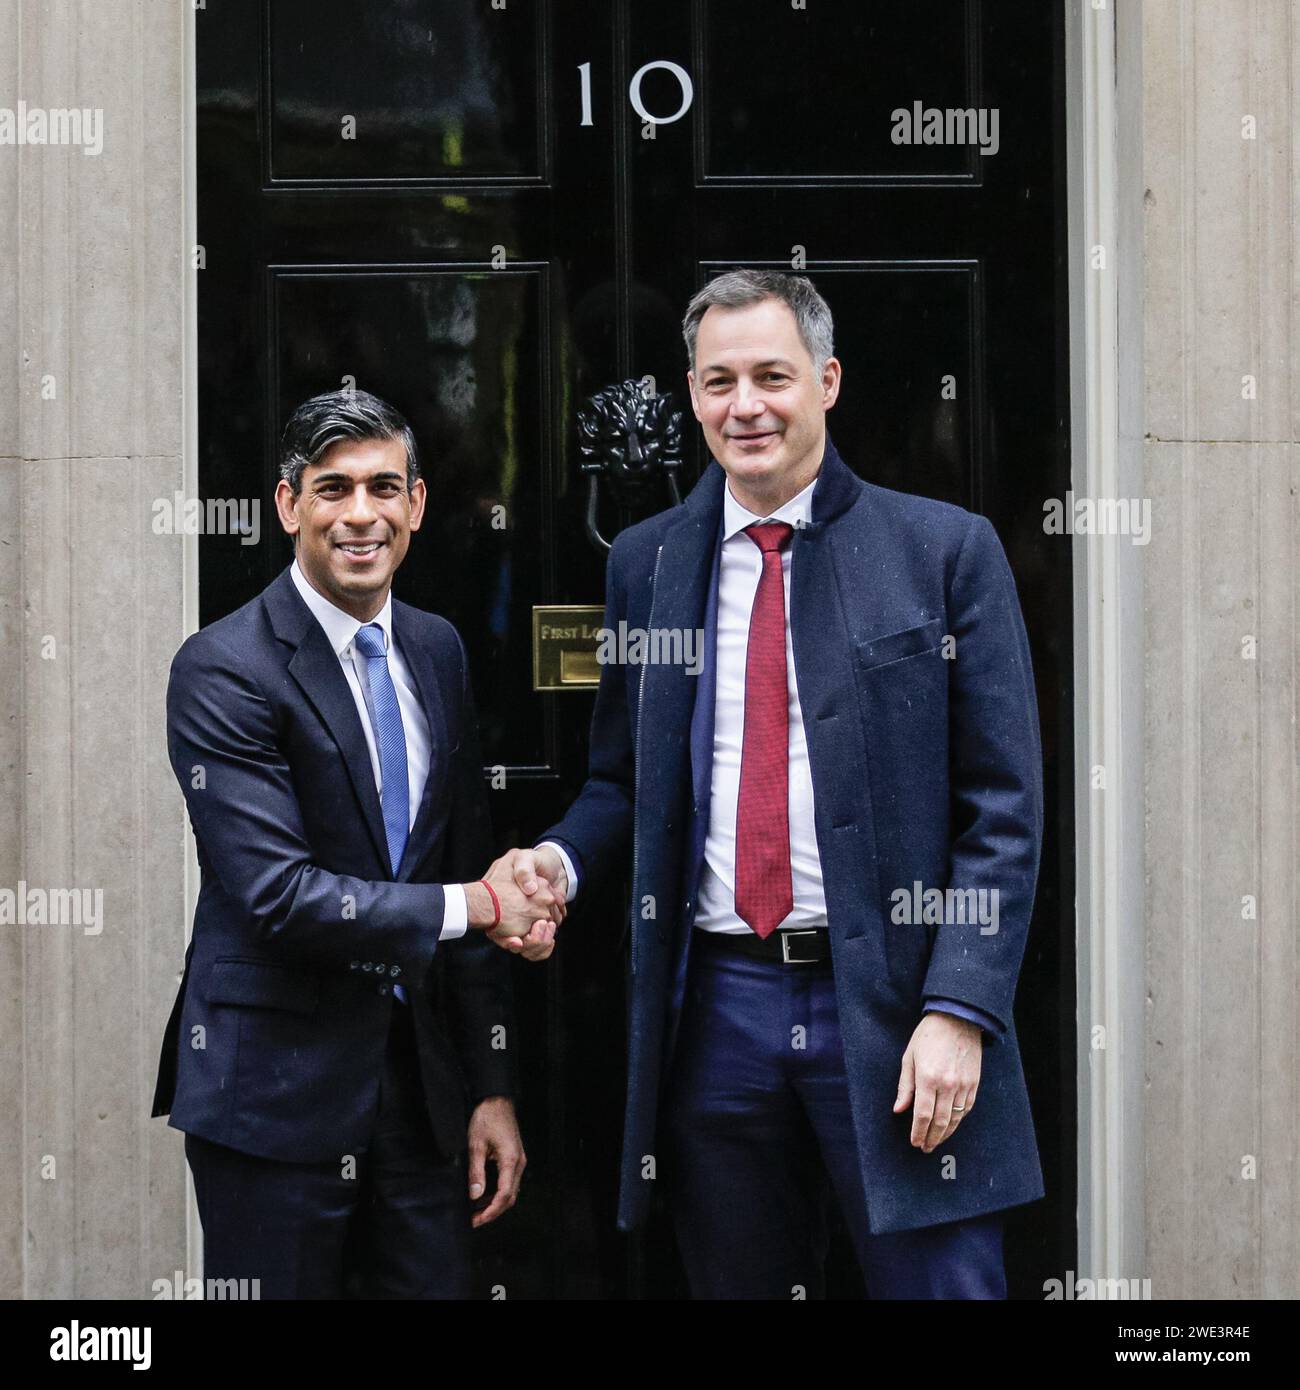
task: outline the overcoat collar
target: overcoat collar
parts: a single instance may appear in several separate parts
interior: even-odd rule
[[[725,471],[712,459],[680,509],[681,515],[666,530],[655,581],[653,626],[679,626],[668,618],[694,614],[692,625],[698,626],[702,619],[708,585],[700,579],[711,558],[722,518]],[[805,531],[812,532],[832,522],[855,502],[864,485],[841,460],[828,434],[822,462],[812,496],[812,518]]]

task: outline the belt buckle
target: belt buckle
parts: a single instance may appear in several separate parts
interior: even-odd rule
[[[787,964],[796,963],[816,963],[817,957],[807,957],[791,956],[790,951],[791,938],[805,936],[816,937],[819,933],[816,928],[794,931],[786,931],[781,934],[782,950],[782,961]]]

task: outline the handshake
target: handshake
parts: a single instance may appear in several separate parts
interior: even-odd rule
[[[546,959],[554,949],[555,933],[566,912],[566,894],[570,886],[562,861],[552,846],[544,845],[534,849],[511,849],[492,863],[482,881],[463,885],[466,896],[469,928],[483,930],[500,947],[534,962]]]

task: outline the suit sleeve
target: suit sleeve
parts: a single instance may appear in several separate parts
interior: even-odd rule
[[[588,780],[561,822],[536,837],[538,843],[553,838],[576,852],[578,872],[585,876],[610,872],[630,845],[634,819],[635,753],[628,701],[627,666],[616,661],[602,665],[591,725]],[[625,575],[619,536],[614,543],[607,562],[605,628],[614,631],[627,614]]]
[[[306,838],[292,772],[281,746],[274,711],[246,664],[201,632],[188,640],[173,660],[166,698],[169,758],[184,795],[201,862],[245,916],[252,942],[304,964],[345,969],[359,956],[398,964],[405,976],[399,983],[421,985],[433,960],[444,915],[444,893],[440,885],[372,881],[328,871],[314,862]]]
[[[1029,648],[1014,582],[1000,542],[988,519],[974,516],[954,565],[950,583],[948,619],[956,648],[949,675],[949,780],[952,810],[952,841],[949,888],[984,892],[996,907],[993,930],[976,922],[944,923],[937,931],[923,988],[924,997],[964,1003],[989,1015],[1004,1028],[1010,1023],[1013,999],[1032,912],[1042,838],[1043,802],[1039,727]]]
[[[445,942],[440,952],[445,988],[444,1001],[473,1105],[490,1095],[514,1096],[516,1089],[515,1053],[519,1044],[513,1009],[509,955],[489,940],[483,931],[470,928],[462,938]],[[460,647],[463,672],[459,744],[453,756],[455,782],[443,872],[448,881],[465,882],[479,879],[492,860],[492,832],[476,713],[463,642]]]

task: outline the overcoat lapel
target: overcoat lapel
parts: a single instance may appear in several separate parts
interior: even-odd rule
[[[704,622],[703,668],[697,680],[696,702],[691,723],[691,754],[694,813],[698,822],[692,848],[692,870],[697,872],[703,856],[704,838],[701,826],[706,826],[711,799],[712,769],[717,681],[716,661],[717,643],[718,596],[722,535],[721,519],[715,531]]]
[[[723,472],[718,465],[712,463],[681,509],[682,515],[668,530],[657,560],[648,626],[651,631],[700,631],[704,626],[710,586],[710,572],[721,511]],[[643,812],[652,817],[673,804],[689,770],[691,717],[701,677],[690,673],[682,663],[646,664],[639,669],[644,688],[639,693],[642,726],[637,733],[638,795]]]
[[[792,542],[791,599],[792,648],[813,786],[815,829],[832,934],[841,940],[866,936],[879,945],[880,892],[873,800],[867,742],[874,732],[864,727],[858,684],[858,640],[888,627],[891,589],[887,571],[892,545],[868,507],[857,505],[863,485],[843,463],[828,438],[825,460],[813,495],[811,523],[796,532]]]

